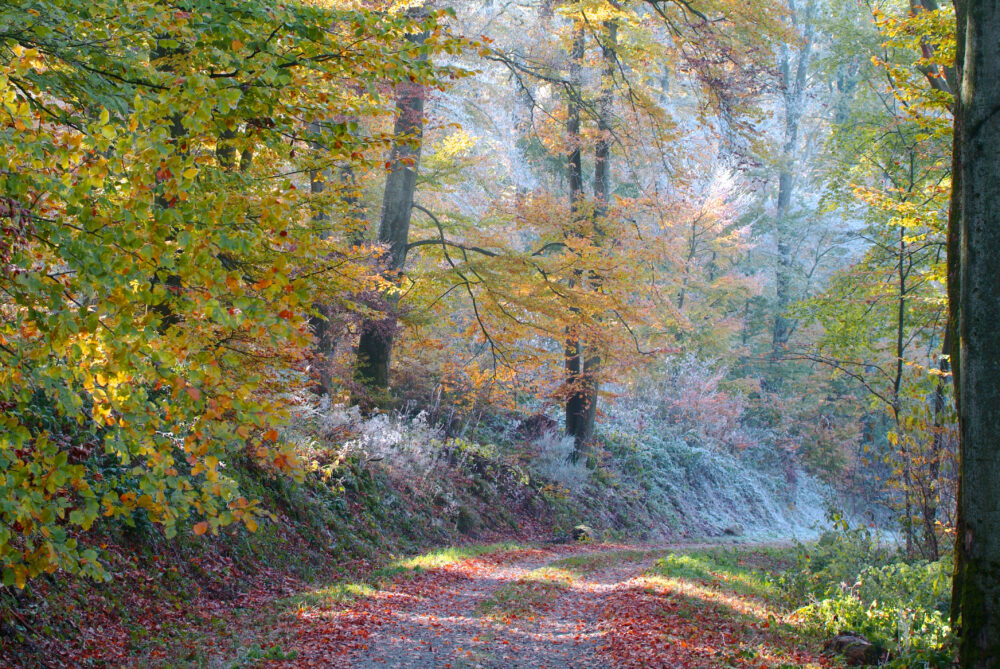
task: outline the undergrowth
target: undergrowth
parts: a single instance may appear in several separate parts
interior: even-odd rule
[[[250,659],[276,650],[249,647],[243,633],[249,613],[235,604],[250,593],[270,591],[278,601],[294,590],[307,598],[348,599],[365,595],[385,577],[430,567],[400,560],[433,546],[568,536],[577,524],[586,523],[605,537],[665,538],[719,534],[724,526],[752,515],[756,525],[780,529],[773,521],[794,514],[790,500],[776,502],[778,483],[727,451],[686,442],[682,427],[661,424],[631,425],[628,416],[616,418],[577,465],[567,461],[568,442],[553,435],[559,426],[549,418],[539,422],[549,428],[533,435],[522,429],[532,419],[503,413],[485,414],[463,423],[438,424],[423,412],[401,412],[364,417],[355,409],[298,400],[298,418],[280,437],[293,445],[306,465],[302,476],[294,479],[261,468],[248,456],[220,464],[247,499],[258,500],[264,513],[254,533],[237,526],[202,535],[182,525],[177,536],[169,538],[139,510],[126,519],[104,519],[85,538],[114,580],[100,584],[59,572],[37,580],[24,591],[0,589],[0,666],[96,666],[138,658],[154,666],[168,659],[195,663],[204,653],[204,637]],[[317,582],[338,584],[320,592],[309,586]],[[228,617],[203,611],[228,610]],[[431,559],[455,559],[443,554]]]
[[[804,643],[816,645],[846,631],[862,635],[886,652],[880,666],[912,669],[954,666],[954,651],[947,617],[951,568],[950,558],[935,562],[905,560],[898,550],[879,540],[878,536],[864,527],[827,533],[820,541],[787,548],[731,547],[673,553],[657,561],[650,574],[670,581],[679,593],[725,603],[728,592],[747,602],[758,602],[760,608],[749,612],[759,619],[764,617],[781,633],[798,635]]]
[[[889,651],[888,667],[950,667],[954,656],[949,616],[953,563],[950,555],[934,562],[907,559],[898,548],[881,540],[878,534],[863,526],[858,528],[827,532],[816,544],[799,546],[794,553],[797,565],[780,577],[781,585],[789,600],[800,604],[797,614],[807,628],[817,633],[831,636],[847,630],[861,634]]]

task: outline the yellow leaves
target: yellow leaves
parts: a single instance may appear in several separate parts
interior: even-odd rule
[[[387,117],[367,88],[382,86],[387,79],[432,79],[425,66],[410,72],[404,59],[388,70],[377,56],[405,34],[345,39],[326,24],[300,45],[305,61],[317,53],[345,54],[297,71],[274,71],[275,95],[243,97],[258,75],[238,66],[234,78],[207,77],[205,56],[239,59],[250,43],[264,46],[259,59],[267,68],[280,45],[299,35],[281,21],[251,12],[237,30],[145,1],[127,4],[101,4],[101,11],[128,8],[141,33],[160,36],[163,47],[177,50],[160,63],[149,63],[147,47],[131,43],[118,24],[109,26],[98,57],[122,58],[122,70],[165,86],[132,88],[100,75],[109,62],[92,63],[93,52],[81,47],[42,91],[34,74],[45,69],[48,56],[12,43],[0,64],[0,99],[11,141],[4,146],[5,174],[18,174],[15,192],[29,196],[36,215],[59,225],[41,224],[18,270],[33,278],[21,285],[0,338],[24,365],[0,365],[3,397],[28,397],[37,389],[52,388],[53,411],[75,422],[86,451],[120,459],[124,469],[113,481],[47,455],[22,464],[52,473],[24,480],[18,464],[0,474],[0,507],[27,510],[47,519],[23,526],[32,541],[57,536],[58,521],[78,510],[61,504],[66,490],[94,500],[93,507],[75,518],[128,516],[139,509],[168,528],[195,512],[207,520],[194,526],[196,535],[236,521],[256,530],[252,504],[224,510],[236,489],[224,466],[261,436],[260,462],[289,473],[300,467],[293,452],[277,453],[281,408],[265,398],[276,375],[261,373],[266,364],[277,372],[301,368],[309,338],[304,319],[317,289],[332,295],[357,293],[372,273],[366,249],[339,265],[343,229],[333,229],[330,243],[317,244],[300,225],[308,218],[296,177],[305,162],[283,147],[282,133],[319,113],[351,118],[337,148],[336,160],[363,166],[384,147],[358,136],[377,135]],[[44,432],[30,402],[17,400],[16,410],[0,412],[0,451],[43,442]],[[237,130],[235,150],[253,152],[253,167],[223,179],[216,150],[223,132]],[[0,563],[20,571],[18,585],[33,575],[5,552],[9,515],[0,511]],[[64,545],[57,546],[59,559],[97,574],[100,562]],[[158,330],[163,305],[180,323],[165,333]],[[93,91],[95,103],[85,110],[72,108],[81,90]],[[27,102],[30,96],[58,112],[47,117]],[[345,9],[374,20],[363,32],[377,25],[381,17],[345,4]],[[178,467],[173,457],[180,446],[188,463]],[[79,122],[72,126],[55,119],[63,113]],[[12,273],[2,273],[0,288],[9,287]],[[45,446],[65,457],[68,446]],[[8,416],[32,416],[25,425]],[[16,76],[26,93],[9,84]],[[220,257],[236,264],[221,269]]]
[[[26,566],[18,564],[13,567],[13,581],[16,588],[23,590],[26,585],[28,574],[28,570]]]
[[[136,500],[136,505],[148,511],[156,511],[159,507],[154,501],[151,495],[147,494],[142,494]]]

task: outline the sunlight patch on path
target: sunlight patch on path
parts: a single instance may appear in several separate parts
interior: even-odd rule
[[[786,632],[773,629],[783,616],[754,591],[755,582],[680,553],[683,547],[599,545],[566,545],[482,555],[443,564],[412,575],[401,576],[370,595],[298,616],[285,637],[298,654],[295,659],[268,666],[311,667],[489,669],[580,669],[647,666],[788,668],[832,666],[824,659],[801,649]]]

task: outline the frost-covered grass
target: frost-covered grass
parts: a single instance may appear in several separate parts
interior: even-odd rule
[[[600,465],[610,471],[611,486],[596,489],[597,494],[607,497],[606,504],[613,504],[616,498],[646,508],[650,534],[670,536],[677,533],[717,535],[733,529],[752,538],[809,538],[817,535],[817,528],[826,524],[824,516],[829,494],[823,485],[789,462],[787,454],[774,445],[774,435],[739,428],[732,441],[706,437],[687,423],[691,418],[680,420],[670,412],[664,413],[656,397],[648,394],[641,400],[622,400],[609,407],[603,433],[603,452]]]
[[[556,432],[548,431],[533,441],[533,445],[536,450],[534,468],[540,475],[563,486],[569,490],[578,489],[590,479],[590,471],[583,460],[573,460],[574,444],[573,439]]]
[[[556,428],[526,441],[517,437],[517,419],[508,416],[479,420],[469,439],[458,438],[433,423],[425,412],[408,415],[393,413],[362,417],[355,408],[321,403],[305,413],[314,433],[338,452],[332,465],[349,456],[385,469],[391,477],[434,498],[445,516],[467,525],[477,520],[463,508],[463,486],[480,486],[479,479],[488,479],[492,492],[513,494],[523,501],[530,488],[539,491],[556,516],[556,524],[565,530],[583,522],[624,535],[669,538],[733,533],[752,538],[813,538],[824,525],[829,494],[823,485],[800,470],[781,436],[742,424],[747,404],[738,388],[725,385],[726,370],[686,356],[671,363],[669,377],[629,394],[615,389],[617,398],[603,401],[597,440],[585,457],[574,459],[574,443]],[[463,471],[474,480],[462,482],[446,474],[450,471]]]
[[[653,516],[675,520],[677,527],[696,533],[717,534],[727,530],[740,530],[750,538],[812,538],[826,525],[825,514],[831,493],[824,485],[804,472],[794,456],[794,444],[784,435],[747,425],[744,420],[749,403],[744,396],[745,384],[728,381],[726,368],[688,356],[679,356],[666,365],[666,377],[640,388],[620,389],[618,400],[606,403],[604,425],[605,447],[623,475],[622,482],[638,486]]]

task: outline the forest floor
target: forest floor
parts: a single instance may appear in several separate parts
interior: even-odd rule
[[[19,654],[0,655],[0,667],[283,668],[329,667],[442,669],[505,668],[543,669],[617,667],[736,667],[782,669],[843,666],[840,660],[821,655],[823,640],[808,632],[793,611],[803,603],[790,601],[781,583],[798,565],[788,545],[739,543],[729,540],[693,544],[551,543],[544,542],[454,546],[396,560],[340,562],[337,570],[307,581],[275,570],[260,571],[252,581],[203,589],[188,598],[168,597],[145,566],[121,572],[129,593],[111,584],[102,591],[54,592],[38,600],[63,611],[62,618],[37,616],[59,626],[24,643]]]
[[[440,551],[402,562],[379,577],[352,583],[343,582],[273,602],[273,619],[250,636],[259,638],[229,666],[326,667],[498,668],[503,667],[541,669],[604,667],[839,667],[838,662],[820,654],[820,640],[802,633],[766,576],[789,568],[781,550],[765,546],[631,545],[594,543],[535,547],[500,546]]]

